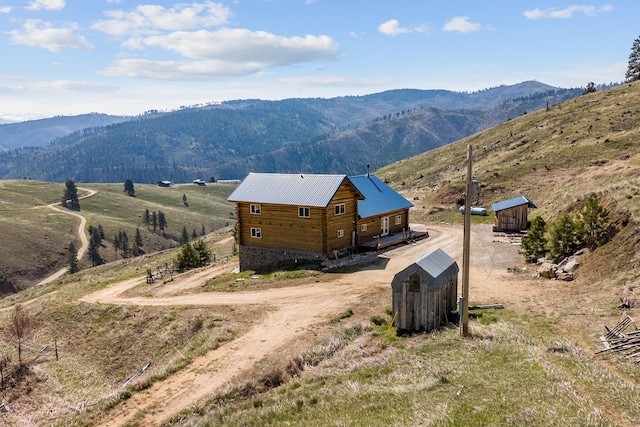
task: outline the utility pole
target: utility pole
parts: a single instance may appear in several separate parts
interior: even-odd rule
[[[472,145],[468,144],[467,167],[466,190],[465,199],[464,222],[463,253],[462,286],[461,322],[460,325],[460,334],[464,337],[468,336],[468,327],[469,317],[468,313],[469,299],[469,281],[470,249],[470,233],[471,211],[472,175]]]

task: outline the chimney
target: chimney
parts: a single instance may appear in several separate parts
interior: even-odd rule
[[[370,165],[368,162],[366,166],[367,168],[367,177],[369,177],[370,173]]]

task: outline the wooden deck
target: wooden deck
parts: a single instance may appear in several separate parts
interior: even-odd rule
[[[424,224],[410,224],[409,232],[392,234],[382,237],[376,236],[375,238],[364,240],[359,243],[359,247],[360,247],[366,250],[378,250],[423,237],[428,237],[428,232]]]

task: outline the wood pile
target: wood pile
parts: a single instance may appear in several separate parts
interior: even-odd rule
[[[633,359],[636,363],[640,363],[640,329],[637,328],[632,318],[627,315],[615,327],[610,329],[605,326],[607,333],[599,338],[605,347],[595,351],[595,354],[619,353],[623,353],[626,358]]]

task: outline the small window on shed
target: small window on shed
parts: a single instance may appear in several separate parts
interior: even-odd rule
[[[250,207],[250,213],[253,214],[260,215],[261,213],[261,205],[259,204],[251,204]]]
[[[395,218],[395,225],[400,225],[402,222],[401,215],[396,215]]]
[[[308,218],[310,218],[310,208],[308,207],[299,207],[299,217]]]
[[[367,231],[367,224],[365,223],[366,224],[362,224],[361,227],[361,231]]]
[[[420,292],[420,278],[419,274],[415,273],[409,277],[409,291],[412,292]]]
[[[344,231],[343,229],[339,229],[337,232],[337,236],[338,238],[342,238],[344,235]]]
[[[345,213],[345,205],[346,204],[343,203],[335,205],[335,215],[341,215]]]

